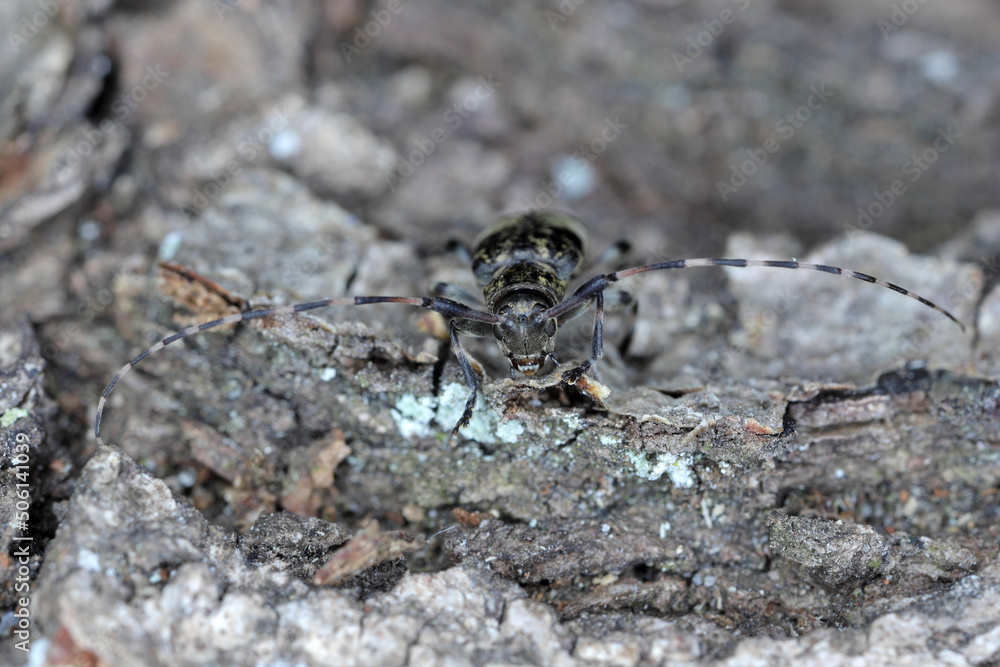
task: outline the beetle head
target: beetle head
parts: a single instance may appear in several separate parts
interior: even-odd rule
[[[536,374],[554,350],[557,330],[556,319],[544,317],[543,313],[551,306],[544,298],[532,292],[520,292],[506,299],[496,311],[500,319],[492,328],[501,352],[509,359],[512,368],[528,376]]]

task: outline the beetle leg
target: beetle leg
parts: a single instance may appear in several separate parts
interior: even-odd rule
[[[562,377],[566,383],[573,384],[588,371],[597,360],[603,357],[603,330],[604,300],[603,291],[599,291],[596,295],[595,299],[596,303],[596,308],[592,342],[592,351],[591,356],[576,367],[565,373]]]
[[[460,429],[468,426],[475,406],[480,385],[480,378],[474,367],[472,362],[462,346],[459,336],[462,332],[457,320],[452,320],[449,324],[451,344],[464,375],[468,387],[471,393],[468,398],[462,416],[451,432],[451,437],[458,437]]]

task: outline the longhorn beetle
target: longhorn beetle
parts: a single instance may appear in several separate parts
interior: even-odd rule
[[[581,224],[567,214],[552,212],[533,212],[501,218],[485,230],[476,242],[472,255],[472,269],[483,291],[487,310],[479,310],[440,295],[453,292],[445,285],[435,286],[436,297],[366,296],[338,298],[245,311],[191,327],[167,337],[136,356],[115,375],[100,398],[95,421],[95,435],[100,443],[100,424],[107,397],[121,378],[147,356],[178,340],[215,327],[273,315],[290,314],[332,306],[364,305],[378,303],[399,303],[427,308],[449,318],[450,341],[470,391],[462,417],[452,431],[452,437],[469,424],[480,387],[480,378],[458,336],[494,336],[503,355],[509,359],[511,375],[535,376],[553,356],[558,325],[583,313],[593,301],[596,307],[590,356],[560,377],[562,383],[575,384],[603,354],[604,291],[618,281],[643,272],[713,266],[804,269],[846,276],[893,290],[942,313],[964,330],[964,325],[948,311],[907,289],[863,273],[832,266],[787,260],[713,259],[677,259],[596,275],[564,299],[569,281],[577,276],[585,260],[585,233]]]

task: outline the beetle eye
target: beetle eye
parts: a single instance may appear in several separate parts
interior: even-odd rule
[[[498,341],[499,340],[502,339],[502,330],[499,324],[494,324],[493,327],[493,331],[494,335]]]
[[[554,318],[550,318],[545,326],[544,332],[547,337],[553,337],[556,333],[556,321]]]

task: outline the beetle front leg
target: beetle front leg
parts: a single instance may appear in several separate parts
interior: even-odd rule
[[[457,320],[452,319],[449,326],[451,344],[463,373],[468,387],[471,393],[466,403],[462,416],[451,432],[451,437],[458,437],[460,429],[468,426],[472,416],[480,386],[480,377],[460,341],[459,334],[463,332]]]
[[[604,300],[603,291],[597,293],[595,298],[596,304],[596,309],[594,327],[592,341],[592,352],[591,356],[576,367],[568,371],[562,376],[562,380],[569,384],[573,384],[589,370],[597,360],[603,357],[603,330]]]

